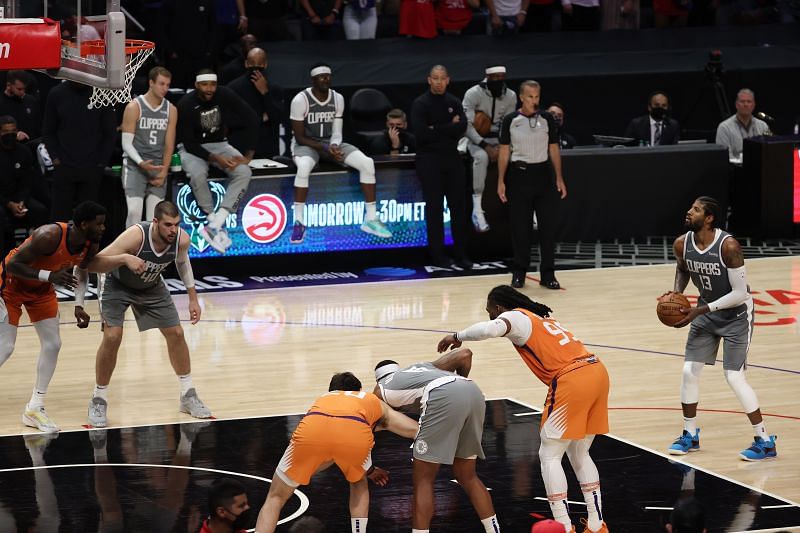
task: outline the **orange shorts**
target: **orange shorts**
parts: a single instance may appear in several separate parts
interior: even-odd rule
[[[51,318],[58,317],[58,301],[54,290],[41,293],[22,292],[7,288],[3,290],[0,306],[5,309],[0,309],[0,322],[4,322],[14,326],[18,326],[22,313],[23,304],[32,323]]]
[[[278,466],[276,473],[285,482],[291,486],[307,485],[315,472],[326,463],[335,463],[350,483],[359,482],[372,465],[371,450],[374,444],[372,429],[365,421],[360,421],[353,418],[340,418],[308,414],[301,422],[294,434]]]
[[[605,366],[599,361],[568,372],[555,380],[550,385],[542,416],[541,430],[548,438],[576,440],[582,439],[587,435],[605,434],[609,431],[608,416],[609,377]]]

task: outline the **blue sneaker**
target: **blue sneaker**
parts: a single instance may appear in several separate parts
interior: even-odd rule
[[[757,461],[776,458],[777,454],[775,440],[776,442],[777,436],[775,435],[771,435],[769,440],[765,440],[760,437],[755,437],[754,441],[749,448],[744,450],[739,454],[740,458],[746,461]]]
[[[304,239],[306,228],[306,226],[298,222],[295,221],[290,239],[290,243],[297,244],[302,243]]]
[[[668,450],[669,455],[685,455],[690,452],[699,450],[699,427],[693,437],[688,431],[684,430],[681,435],[672,444]]]
[[[387,239],[392,237],[392,234],[380,220],[376,218],[372,220],[366,221],[360,227],[361,231],[377,236],[377,237]]]

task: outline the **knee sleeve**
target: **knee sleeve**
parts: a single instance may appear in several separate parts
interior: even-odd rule
[[[751,413],[759,409],[759,405],[757,397],[753,389],[746,380],[745,374],[744,370],[733,371],[731,370],[724,371],[726,381],[734,392],[744,409],[746,413]]]
[[[42,392],[46,392],[55,370],[59,353],[61,346],[58,318],[50,318],[33,323],[40,341],[41,347],[37,367],[36,390]]]
[[[539,456],[541,465],[542,475],[546,490],[548,496],[566,494],[567,490],[567,482],[565,473],[562,466],[562,458],[568,447],[570,441],[559,439],[553,439],[541,435],[541,442],[539,452]]]
[[[6,323],[0,323],[0,367],[10,357],[14,350],[17,334],[17,327],[11,325]]]
[[[345,164],[359,171],[359,181],[363,184],[372,184],[376,183],[374,161],[360,151],[355,151],[346,157],[344,161]]]
[[[595,435],[590,435],[580,440],[572,441],[569,445],[566,452],[568,456],[569,460],[582,487],[592,485],[599,482],[599,474],[595,464],[588,453]]]
[[[148,194],[145,199],[145,216],[147,221],[152,221],[155,216],[154,212],[155,210],[155,206],[165,198],[150,194]]]
[[[294,158],[294,160],[297,170],[294,182],[294,186],[298,188],[309,188],[309,177],[311,172],[316,164],[313,158],[305,156],[298,156]]]
[[[683,367],[681,385],[681,402],[685,404],[693,404],[699,402],[699,377],[705,363],[700,362],[696,362],[686,361]]]
[[[127,211],[126,228],[129,227],[142,220],[142,211],[144,203],[144,199],[141,197],[126,196]]]

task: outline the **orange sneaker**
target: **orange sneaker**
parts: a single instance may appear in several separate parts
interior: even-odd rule
[[[609,529],[605,522],[602,522],[600,529],[596,531],[589,529],[588,522],[585,518],[581,518],[581,522],[585,527],[583,533],[609,533]],[[574,532],[574,526],[573,529]]]

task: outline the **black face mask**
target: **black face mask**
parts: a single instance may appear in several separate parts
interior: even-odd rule
[[[555,116],[553,117],[554,121],[559,128],[562,127],[563,121],[563,119],[559,117],[555,117]]]
[[[498,98],[504,95],[506,89],[506,85],[504,80],[490,80],[486,82],[486,86],[489,91],[494,98]]]
[[[251,66],[253,67],[247,67],[247,69],[248,73],[252,75],[252,74],[256,72],[261,72],[263,76],[264,75],[266,70],[256,66]]]
[[[12,149],[16,146],[17,140],[17,133],[7,133],[0,136],[0,143],[3,147],[8,149]]]
[[[231,524],[234,531],[242,530],[252,526],[253,525],[252,518],[252,509],[248,509],[238,516],[235,521]]]
[[[650,116],[656,121],[661,121],[667,116],[668,112],[667,108],[655,107],[650,110]]]

